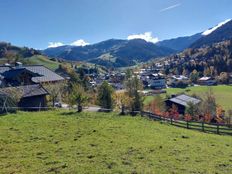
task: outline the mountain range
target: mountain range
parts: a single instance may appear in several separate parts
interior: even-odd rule
[[[110,66],[119,67],[130,66],[134,65],[139,62],[149,61],[148,60],[166,56],[180,52],[188,48],[198,48],[203,46],[208,45],[230,39],[232,38],[232,21],[230,19],[224,23],[219,24],[216,26],[203,32],[195,34],[191,36],[180,37],[172,39],[161,41],[155,44],[141,39],[127,40],[112,39],[101,42],[96,44],[84,46],[72,46],[68,45],[54,48],[50,48],[43,50],[43,54],[52,57],[65,59],[70,60],[85,61],[102,65],[109,67]]]
[[[155,44],[141,39],[127,40],[110,39],[96,44],[84,46],[85,47],[77,46],[65,46],[54,48],[49,48],[43,51],[44,54],[51,57],[56,57],[71,60],[86,61],[106,66],[115,66],[117,67],[130,66],[134,65],[139,62],[144,62],[149,60],[153,58],[161,57],[169,55],[175,52],[175,50],[161,46],[155,45]]]

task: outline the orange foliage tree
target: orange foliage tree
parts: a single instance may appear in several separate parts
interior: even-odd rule
[[[216,111],[216,121],[219,123],[223,123],[224,119],[223,121],[224,114],[224,111],[221,106],[217,106]]]
[[[184,117],[184,120],[187,121],[191,121],[192,120],[192,116],[190,114],[186,113]]]
[[[177,106],[174,104],[173,104],[171,108],[169,110],[169,116],[174,119],[177,120],[179,119],[179,114]]]
[[[165,110],[165,106],[163,100],[160,96],[156,96],[153,101],[149,104],[149,108],[151,111],[153,113],[160,116],[164,116]]]
[[[204,114],[204,122],[210,123],[212,119],[212,115],[208,112]]]

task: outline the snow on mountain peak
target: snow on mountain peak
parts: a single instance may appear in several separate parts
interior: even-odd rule
[[[214,27],[203,32],[202,35],[205,36],[209,35],[210,34],[214,31],[221,27],[222,26],[232,20],[230,19],[228,19],[220,23]]]

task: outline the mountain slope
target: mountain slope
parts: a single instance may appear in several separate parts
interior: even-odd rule
[[[196,41],[202,37],[201,33],[197,33],[199,34],[191,35],[193,36],[180,37],[172,39],[161,41],[156,44],[159,46],[161,46],[169,48],[177,51],[178,52],[182,51],[187,48]]]
[[[95,44],[82,47],[72,46],[65,46],[54,48],[49,48],[43,51],[44,54],[51,57],[57,57],[67,59],[67,60],[86,61],[106,66],[115,66],[119,67],[135,65],[137,62],[141,62],[150,60],[151,58],[155,58],[164,56],[169,55],[175,52],[174,50],[160,46],[154,44],[141,39],[129,40],[121,40],[112,39]]]
[[[223,25],[219,26],[221,27],[216,27],[216,29],[211,32],[207,33],[205,32],[202,34],[206,33],[206,35],[201,35],[204,37],[202,37],[191,45],[190,47],[193,48],[199,48],[205,45],[213,45],[211,44],[219,42],[232,39],[232,20],[231,20],[229,21]],[[209,31],[211,30],[206,30]]]

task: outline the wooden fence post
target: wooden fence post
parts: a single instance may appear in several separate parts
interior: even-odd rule
[[[173,120],[171,116],[171,124],[173,124]]]
[[[217,134],[221,133],[219,131],[219,124],[217,122]]]
[[[186,124],[187,122],[187,129],[189,129],[189,122],[187,120]]]
[[[202,130],[204,133],[204,122],[202,122]]]

